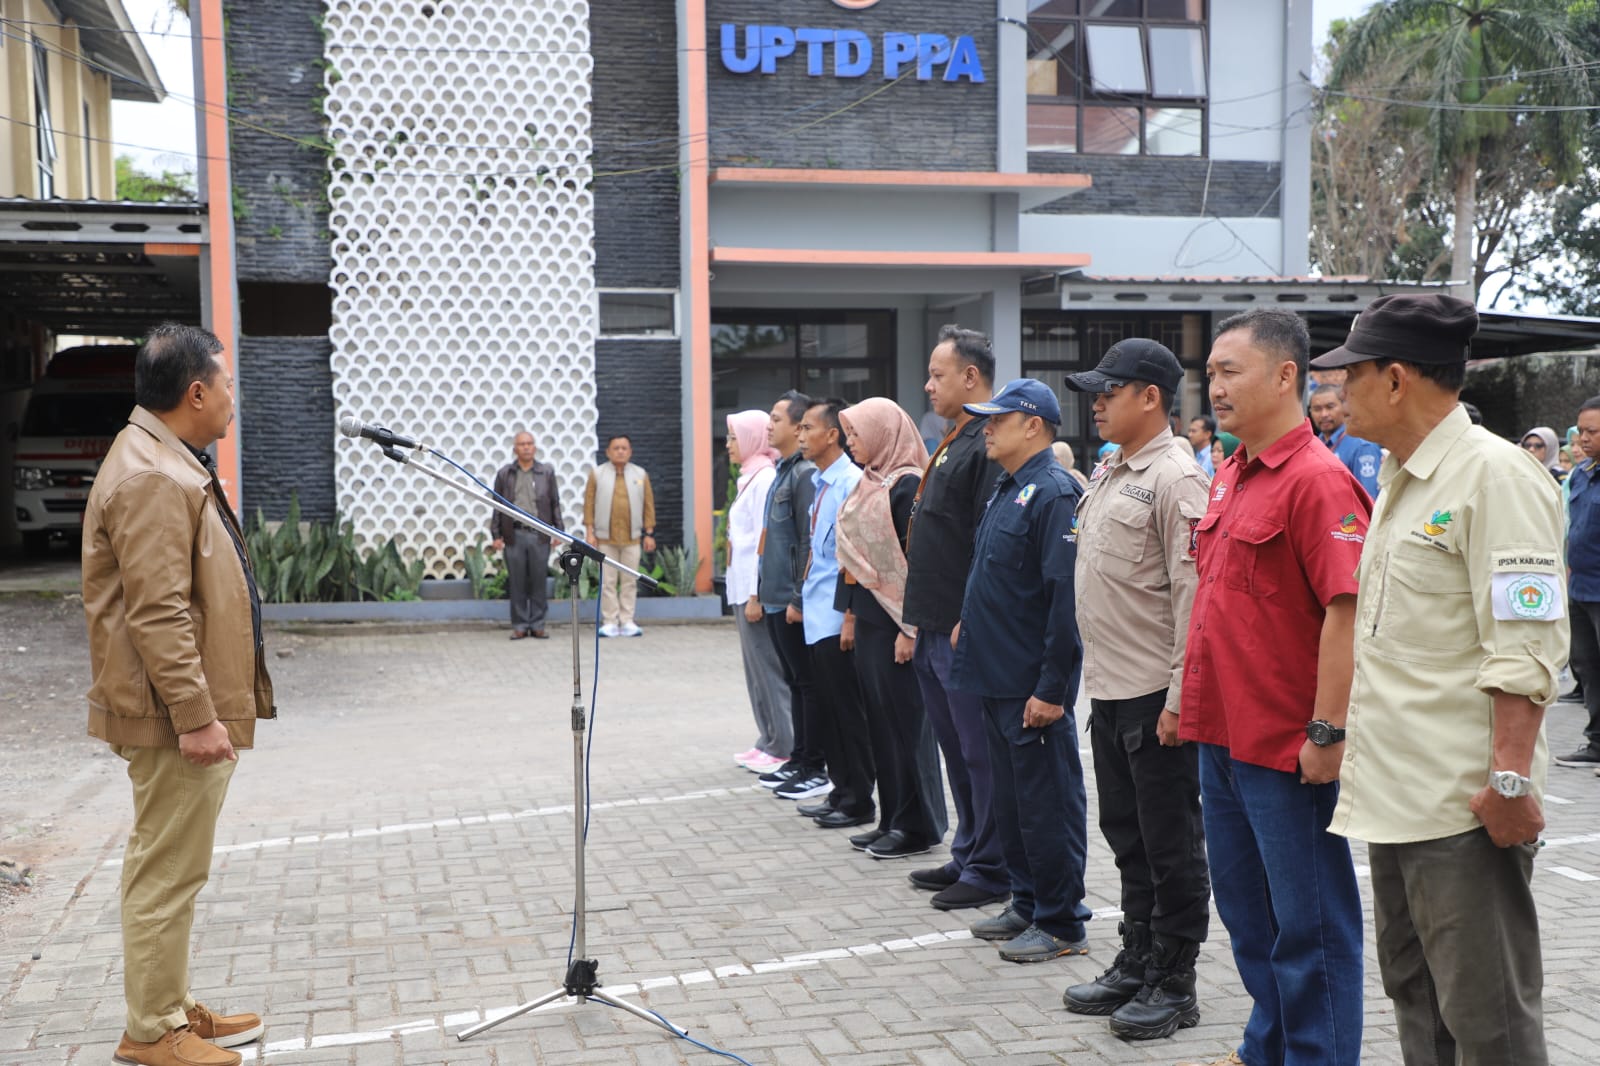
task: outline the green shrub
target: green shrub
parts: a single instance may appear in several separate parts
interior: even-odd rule
[[[336,519],[331,523],[309,522],[303,532],[297,495],[292,495],[286,518],[276,529],[271,528],[260,510],[244,536],[262,601],[272,603],[327,602],[419,598],[424,566],[421,558],[405,565],[394,537],[381,547],[363,554],[355,547],[352,522]]]

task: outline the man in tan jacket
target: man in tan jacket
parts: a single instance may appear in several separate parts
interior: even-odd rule
[[[205,449],[226,434],[234,409],[232,377],[217,357],[223,348],[211,332],[170,323],[154,330],[138,354],[135,369],[137,406],[111,448],[91,488],[83,525],[83,592],[94,680],[88,694],[90,735],[105,741],[128,763],[135,811],[121,874],[127,1023],[113,1060],[143,1066],[237,1066],[242,1056],[225,1048],[255,1040],[264,1029],[255,1014],[219,1016],[194,1001],[188,985],[189,942],[197,894],[208,878],[215,826],[239,750],[252,746],[255,719],[276,716],[262,650],[259,601],[239,528]]]
[[[600,547],[606,555],[635,570],[640,566],[643,552],[655,552],[655,510],[652,487],[647,472],[631,462],[632,442],[626,435],[614,435],[607,441],[606,454],[608,462],[591,469],[585,488],[583,519],[586,539]],[[638,580],[613,568],[601,568],[601,637],[635,637],[643,635],[634,618]]]

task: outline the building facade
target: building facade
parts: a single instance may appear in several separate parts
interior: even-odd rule
[[[1305,274],[1311,0],[797,0],[780,8],[753,0],[375,3],[349,6],[285,0],[230,7],[226,41],[235,100],[272,119],[234,132],[244,505],[280,515],[292,490],[312,516],[348,515],[365,539],[399,532],[438,577],[458,572],[462,549],[487,537],[487,516],[332,431],[344,413],[421,437],[483,476],[508,459],[512,433],[529,427],[560,474],[570,512],[605,436],[627,432],[655,483],[662,540],[695,544],[706,559],[727,480],[720,453],[726,413],[770,404],[788,387],[852,400],[886,394],[920,417],[926,359],[940,324],[955,321],[993,335],[1002,380],[1027,372],[1052,380],[1093,363],[1122,335],[1157,335],[1198,369],[1215,316],[1235,308],[1221,293],[1153,298],[1140,280]],[[1085,404],[1068,401],[1063,435],[1082,450],[1095,444]],[[1185,406],[1201,405],[1198,370]]]

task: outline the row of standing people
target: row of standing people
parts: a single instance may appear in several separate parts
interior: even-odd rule
[[[984,734],[990,806],[1011,906],[973,927],[1018,962],[1083,951],[1083,792],[1071,709],[1080,673],[1089,694],[1101,823],[1122,874],[1123,952],[1098,981],[1066,990],[1069,1010],[1109,1014],[1119,1036],[1163,1035],[1198,1018],[1192,966],[1206,925],[1206,872],[1252,1007],[1242,1042],[1218,1064],[1358,1063],[1363,1013],[1362,914],[1349,838],[1368,841],[1380,963],[1406,1062],[1544,1063],[1538,922],[1529,885],[1543,819],[1543,708],[1552,701],[1568,644],[1560,499],[1540,463],[1471,423],[1458,401],[1476,311],[1449,297],[1392,296],[1363,311],[1347,343],[1314,364],[1348,373],[1338,396],[1352,430],[1386,450],[1378,509],[1353,472],[1315,438],[1302,407],[1310,341],[1297,315],[1253,310],[1220,324],[1206,370],[1220,426],[1242,442],[1208,485],[1165,424],[1181,370],[1154,341],[1124,341],[1071,386],[1094,394],[1096,423],[1121,448],[1098,466],[1086,494],[1046,454],[1061,417],[1052,391],[1024,378],[988,401],[969,392],[962,422],[936,452],[919,489],[925,501],[965,430],[1002,469],[975,477],[966,536],[938,539],[940,550],[967,557],[940,586],[955,601],[954,648],[938,691]],[[943,745],[959,807],[961,844],[978,760],[958,744]],[[917,601],[919,547],[930,511],[911,509],[907,606]],[[955,847],[950,864],[911,875],[924,888],[962,877],[973,854]],[[952,634],[919,626],[913,658],[939,655]],[[928,389],[937,402],[940,350],[934,351]]]

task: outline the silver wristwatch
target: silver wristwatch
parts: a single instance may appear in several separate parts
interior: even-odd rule
[[[1532,782],[1530,778],[1509,770],[1492,771],[1490,777],[1490,785],[1500,796],[1510,799],[1519,798],[1532,793]]]

